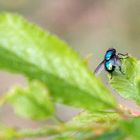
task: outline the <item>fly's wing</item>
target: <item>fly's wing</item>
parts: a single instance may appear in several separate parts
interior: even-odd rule
[[[117,56],[112,59],[110,59],[110,63],[115,66],[119,66],[117,67],[121,66],[121,61],[119,57]]]
[[[104,61],[102,61],[97,67],[94,72],[95,75],[101,74],[100,73],[104,68]]]
[[[116,65],[119,66],[121,66],[121,59],[117,56],[116,57],[116,58],[115,62],[116,60]]]

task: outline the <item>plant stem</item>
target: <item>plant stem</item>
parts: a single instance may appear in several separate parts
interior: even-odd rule
[[[47,127],[36,129],[32,130],[34,129],[24,129],[18,130],[16,131],[14,136],[12,137],[17,138],[24,138],[39,137],[43,137],[54,136],[62,133],[63,131],[63,126],[62,128],[60,127],[56,127],[52,126],[54,127],[48,127],[47,125]]]
[[[133,118],[134,117],[129,110],[126,110],[126,109],[122,107],[119,107],[115,109],[116,113],[117,113],[125,120],[130,119],[128,118]]]

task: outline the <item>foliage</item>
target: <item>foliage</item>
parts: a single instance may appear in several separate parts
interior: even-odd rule
[[[139,87],[139,79],[140,67],[140,63],[136,58],[130,57],[128,58],[123,60],[123,67],[124,75],[120,74],[114,74],[113,78],[110,82],[114,89],[116,89],[119,94],[123,97],[127,99],[131,99],[135,100],[139,105],[140,103],[140,98],[139,94],[140,95],[139,89],[138,85]]]
[[[57,121],[56,125],[47,125],[40,128],[34,129],[9,128],[3,124],[0,125],[0,139],[7,140],[36,137],[50,137],[54,140],[105,140],[112,139],[110,140],[131,139],[140,139],[139,132],[138,132],[140,125],[140,119],[133,116],[128,110],[121,108],[112,95],[108,88],[94,75],[85,62],[78,54],[63,41],[48,32],[43,30],[37,26],[28,22],[18,15],[6,13],[0,13],[0,69],[24,75],[27,79],[28,83],[26,87],[16,86],[6,93],[0,100],[1,107],[7,103],[12,106],[15,112],[18,116],[37,121],[51,119]],[[131,99],[140,104],[140,67],[139,60],[130,56],[128,58],[122,60],[122,68],[125,74],[123,75],[116,71],[113,75],[113,79],[110,80],[110,83],[117,92],[125,98]],[[55,103],[60,103],[83,109],[85,110],[70,121],[65,123],[60,121],[55,114]],[[131,131],[132,127],[134,131]]]
[[[115,106],[115,102],[113,98],[106,87],[104,87],[102,83],[93,76],[92,72],[88,69],[86,65],[80,57],[64,42],[60,40],[55,36],[49,33],[44,31],[38,27],[34,25],[29,23],[20,17],[15,15],[11,16],[10,14],[1,14],[0,19],[0,68],[15,72],[24,74],[28,79],[37,80],[44,83],[48,88],[51,94],[52,94],[53,100],[66,104],[89,109],[92,110],[98,110],[106,108]],[[94,104],[96,107],[95,109]]]
[[[29,87],[25,88],[18,87],[18,86],[12,89],[12,90],[7,97],[7,101],[14,107],[16,113],[21,116],[33,119],[35,120],[36,119],[38,120],[45,119],[50,116],[54,112],[54,108],[51,101],[50,100],[49,94],[47,89],[46,86],[41,83],[37,81],[33,81],[33,82],[29,84]]]

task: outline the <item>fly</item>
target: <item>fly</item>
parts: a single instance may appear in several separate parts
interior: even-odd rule
[[[104,59],[97,67],[95,70],[95,74],[97,75],[98,74],[104,69],[109,73],[111,74],[111,80],[112,78],[112,74],[115,70],[117,66],[118,67],[120,72],[123,74],[124,74],[121,68],[121,59],[127,58],[128,57],[128,53],[126,54],[118,53],[117,55],[116,50],[117,49],[111,48],[107,50],[105,54]]]

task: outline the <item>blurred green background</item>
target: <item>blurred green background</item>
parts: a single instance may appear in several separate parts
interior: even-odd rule
[[[140,53],[139,55],[140,47],[139,48],[140,40],[140,0],[116,0],[118,1],[112,0],[0,0],[0,11],[5,11],[18,13],[26,18],[30,21],[33,22],[55,34],[70,44],[84,59],[89,53],[93,53],[93,57],[90,59],[89,64],[90,69],[94,71],[94,70],[103,58],[104,53],[108,48],[112,47],[116,48],[118,52],[131,54],[136,57],[140,59]],[[0,119],[10,125],[26,127],[37,127],[41,123],[37,123],[27,120],[23,120],[15,117],[14,114],[9,106],[7,106],[2,110],[0,110]],[[16,83],[26,85],[26,81],[23,77],[19,75],[15,75],[8,73],[4,72],[0,72],[0,94],[3,94],[9,89]],[[64,107],[65,106],[57,105],[57,113],[59,117],[63,120],[68,120],[77,113],[76,109]],[[114,94],[121,104],[124,104],[131,107],[134,111],[138,111],[139,108],[131,102],[122,99],[114,93]],[[108,86],[105,73],[103,72],[100,76],[103,80],[106,85]]]

